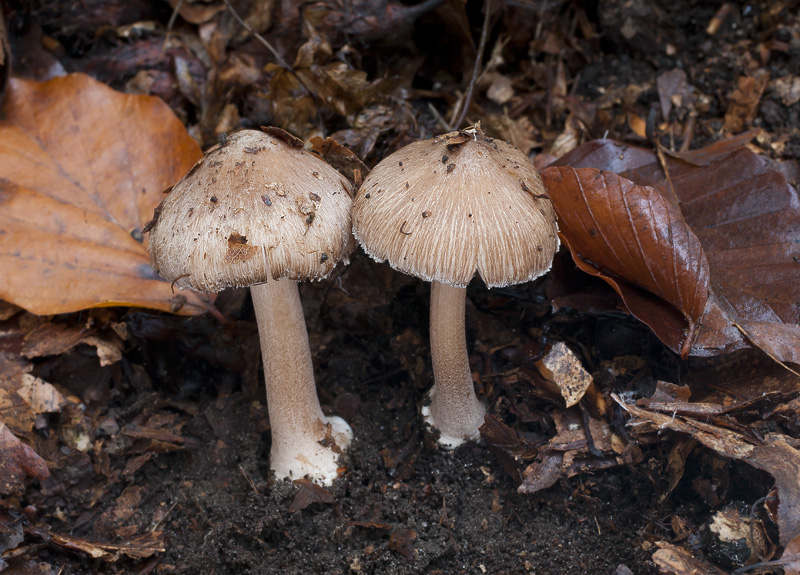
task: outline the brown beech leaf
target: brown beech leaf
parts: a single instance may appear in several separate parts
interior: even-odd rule
[[[83,74],[74,74],[41,83],[12,79],[2,110],[4,118],[0,125],[0,297],[39,315],[70,312],[87,308],[114,305],[142,306],[186,314],[201,313],[210,306],[197,294],[173,295],[169,283],[162,281],[152,272],[141,229],[161,200],[162,190],[179,179],[201,156],[200,149],[166,105],[159,98],[121,94]]]
[[[681,212],[653,188],[638,185],[613,173],[591,168],[553,167],[543,170],[542,176],[558,215],[562,235],[580,269],[602,278],[614,287],[633,314],[649,325],[663,320],[662,314],[652,318],[651,293],[672,306],[685,320],[687,329],[679,348],[683,357],[688,354],[708,297],[708,262],[698,239],[683,219]]]
[[[800,306],[795,305],[800,299],[800,244],[797,239],[800,228],[800,199],[783,174],[744,146],[756,133],[749,132],[692,152],[666,153],[666,164],[672,183],[672,189],[654,152],[608,140],[596,140],[585,144],[558,160],[557,164],[610,170],[641,185],[652,186],[665,198],[677,197],[682,217],[700,241],[708,261],[710,295],[691,354],[698,356],[718,355],[755,345],[781,361],[800,363]],[[661,340],[677,351],[684,340],[684,328],[659,300],[652,298],[647,321],[640,314],[643,309],[629,310],[650,326]]]

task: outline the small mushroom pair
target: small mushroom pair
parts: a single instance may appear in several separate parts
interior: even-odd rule
[[[351,206],[353,215],[352,231],[368,254],[398,270],[433,282],[431,300],[431,344],[435,383],[425,415],[428,423],[440,430],[440,444],[451,448],[477,436],[486,410],[474,392],[467,354],[464,323],[466,287],[477,271],[490,288],[536,279],[548,270],[558,245],[555,214],[538,173],[523,153],[508,144],[485,137],[477,127],[409,145],[380,162],[364,182],[353,205],[348,181],[322,160],[302,149],[302,142],[280,129],[242,130],[209,150],[198,164],[171,189],[144,230],[151,230],[149,248],[154,266],[164,278],[181,287],[213,293],[229,287],[251,286],[262,350],[272,437],[270,465],[278,478],[308,478],[328,486],[338,475],[338,458],[353,437],[350,427],[340,417],[324,417],[317,396],[307,333],[296,280],[324,278],[351,251]]]
[[[488,287],[500,287],[532,280],[548,271],[559,245],[555,212],[538,173],[525,154],[507,143],[485,137],[477,123],[473,128],[410,144],[381,161],[371,172],[361,186],[353,205],[353,233],[366,252],[377,261],[387,261],[394,269],[432,282],[430,310],[430,341],[435,384],[430,393],[430,405],[422,409],[427,422],[440,431],[439,443],[453,449],[464,441],[478,438],[486,410],[475,394],[465,339],[465,309],[466,287],[477,271]]]

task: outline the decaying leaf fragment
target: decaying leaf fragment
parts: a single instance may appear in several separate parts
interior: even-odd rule
[[[561,477],[569,478],[583,471],[594,471],[612,467],[641,458],[641,454],[634,453],[636,446],[627,444],[611,428],[606,420],[591,417],[586,420],[582,419],[577,408],[562,412],[554,411],[552,415],[556,428],[556,435],[540,450],[536,460],[526,468],[522,476],[522,482],[518,489],[520,493],[530,494],[551,487]]]
[[[567,408],[571,407],[579,402],[593,381],[591,375],[584,369],[576,355],[564,343],[559,341],[554,344],[536,364],[544,378],[555,386],[566,403]]]
[[[98,334],[94,329],[88,329],[81,326],[70,326],[49,322],[45,322],[26,335],[23,344],[21,355],[29,359],[39,357],[64,354],[80,344],[95,347],[101,366],[111,365],[122,358],[122,343],[115,334],[103,335]]]
[[[293,482],[299,486],[299,489],[288,509],[291,514],[306,508],[315,503],[321,503],[330,504],[335,502],[335,498],[329,490],[307,479],[298,479]]]
[[[0,420],[0,493],[7,495],[24,489],[23,479],[27,476],[37,479],[46,479],[50,474],[45,461],[31,448],[15,437],[4,423]]]
[[[161,191],[180,177],[200,156],[200,150],[180,122],[159,98],[121,94],[83,74],[74,74],[41,83],[12,79],[2,109],[5,119],[0,126],[0,228],[4,232],[0,256],[0,297],[39,315],[62,313],[94,307],[121,305],[148,307],[185,314],[201,313],[210,307],[196,294],[177,296],[152,272],[140,229],[161,199]]]
[[[780,541],[783,546],[800,534],[800,483],[797,479],[800,475],[800,450],[793,446],[790,439],[778,433],[767,434],[762,441],[702,420],[670,414],[653,412],[623,400],[620,396],[612,393],[612,398],[625,410],[633,416],[628,424],[634,434],[638,435],[667,429],[687,434],[705,446],[726,457],[741,460],[772,475],[775,480],[779,497],[778,514],[778,524],[780,531]]]
[[[702,559],[697,558],[687,551],[683,549],[664,542],[658,542],[660,549],[654,553],[652,559],[659,567],[659,571],[664,575],[727,575],[727,573],[721,569]]]
[[[25,526],[26,534],[37,536],[57,546],[76,552],[85,554],[92,558],[110,562],[115,562],[124,556],[136,559],[148,558],[157,553],[162,553],[166,550],[164,533],[159,531],[149,531],[114,542],[102,542],[50,531],[49,529],[31,526]]]

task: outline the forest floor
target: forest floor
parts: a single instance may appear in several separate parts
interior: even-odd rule
[[[771,493],[773,476],[673,431],[630,437],[625,411],[612,397],[648,398],[661,382],[688,385],[700,402],[735,379],[772,377],[787,403],[798,396],[797,382],[758,350],[682,360],[645,325],[622,310],[616,295],[599,280],[578,272],[564,247],[551,274],[529,284],[489,290],[475,279],[467,295],[467,341],[477,386],[490,414],[482,441],[443,451],[424,427],[419,410],[433,381],[428,341],[429,284],[395,272],[358,251],[327,280],[300,285],[323,410],[345,417],[355,432],[340,478],[328,489],[273,479],[269,471],[270,432],[255,322],[247,289],[225,292],[214,302],[226,323],[207,315],[189,317],[118,306],[43,318],[3,303],[0,342],[7,385],[14,360],[30,343],[90,329],[122,351],[116,361],[102,361],[100,344],[83,341],[34,358],[30,373],[56,387],[67,400],[59,414],[37,415],[34,444],[51,471],[47,480],[26,479],[0,499],[0,572],[19,574],[417,574],[617,574],[688,573],[693,559],[698,573],[726,573],[758,558],[756,552],[725,549],[706,535],[714,514],[733,505],[753,510],[767,542],[757,549],[764,559],[781,557],[777,522],[757,501]],[[274,67],[271,52],[238,25],[224,2],[185,2],[165,44],[172,8],[165,2],[106,2],[6,2],[5,11],[15,74],[41,80],[66,72],[85,72],[118,90],[162,96],[204,149],[239,126],[279,125],[302,137],[331,134],[370,166],[409,141],[442,133],[469,81],[483,18],[481,3],[450,1],[422,14],[411,14],[406,5],[357,2],[346,11],[339,3],[264,2],[261,9],[233,3],[319,93],[317,102]],[[605,137],[647,148],[655,125],[661,145],[674,150],[696,149],[752,127],[763,129],[750,146],[771,160],[793,185],[800,172],[800,22],[797,2],[547,2],[495,2],[481,83],[467,118],[481,121],[488,133],[511,141],[544,166],[586,141]],[[592,375],[597,402],[567,409],[534,372],[542,343],[566,342]],[[560,448],[569,459],[546,488],[533,488],[546,445],[576,429],[575,445]],[[313,81],[314,68],[347,63],[339,79],[349,88]],[[768,428],[798,438],[797,411]],[[316,38],[311,65],[294,56],[308,38]],[[599,458],[585,429],[611,439]],[[665,549],[689,554],[684,562],[655,555]],[[663,88],[677,68],[686,76]]]

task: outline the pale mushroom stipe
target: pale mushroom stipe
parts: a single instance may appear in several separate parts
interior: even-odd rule
[[[302,141],[279,129],[265,128],[265,133],[248,129],[231,135],[206,152],[204,158],[167,193],[150,224],[149,248],[153,266],[164,278],[179,287],[214,293],[230,287],[251,286],[263,358],[272,439],[270,467],[278,478],[297,479],[306,476],[323,485],[330,485],[338,475],[340,453],[352,440],[350,425],[340,418],[324,416],[317,395],[306,326],[296,281],[325,278],[340,260],[346,259],[353,245],[350,233],[351,183],[317,156],[303,150]]]
[[[486,410],[475,394],[468,358],[465,334],[465,309],[466,287],[477,272],[490,289],[533,280],[548,271],[559,245],[555,212],[537,170],[522,152],[507,143],[485,137],[478,126],[410,144],[381,161],[370,173],[358,191],[353,208],[353,233],[366,252],[377,261],[386,261],[396,270],[431,282],[430,339],[435,384],[430,393],[431,403],[422,410],[427,422],[440,431],[439,444],[451,448],[478,437]]]

